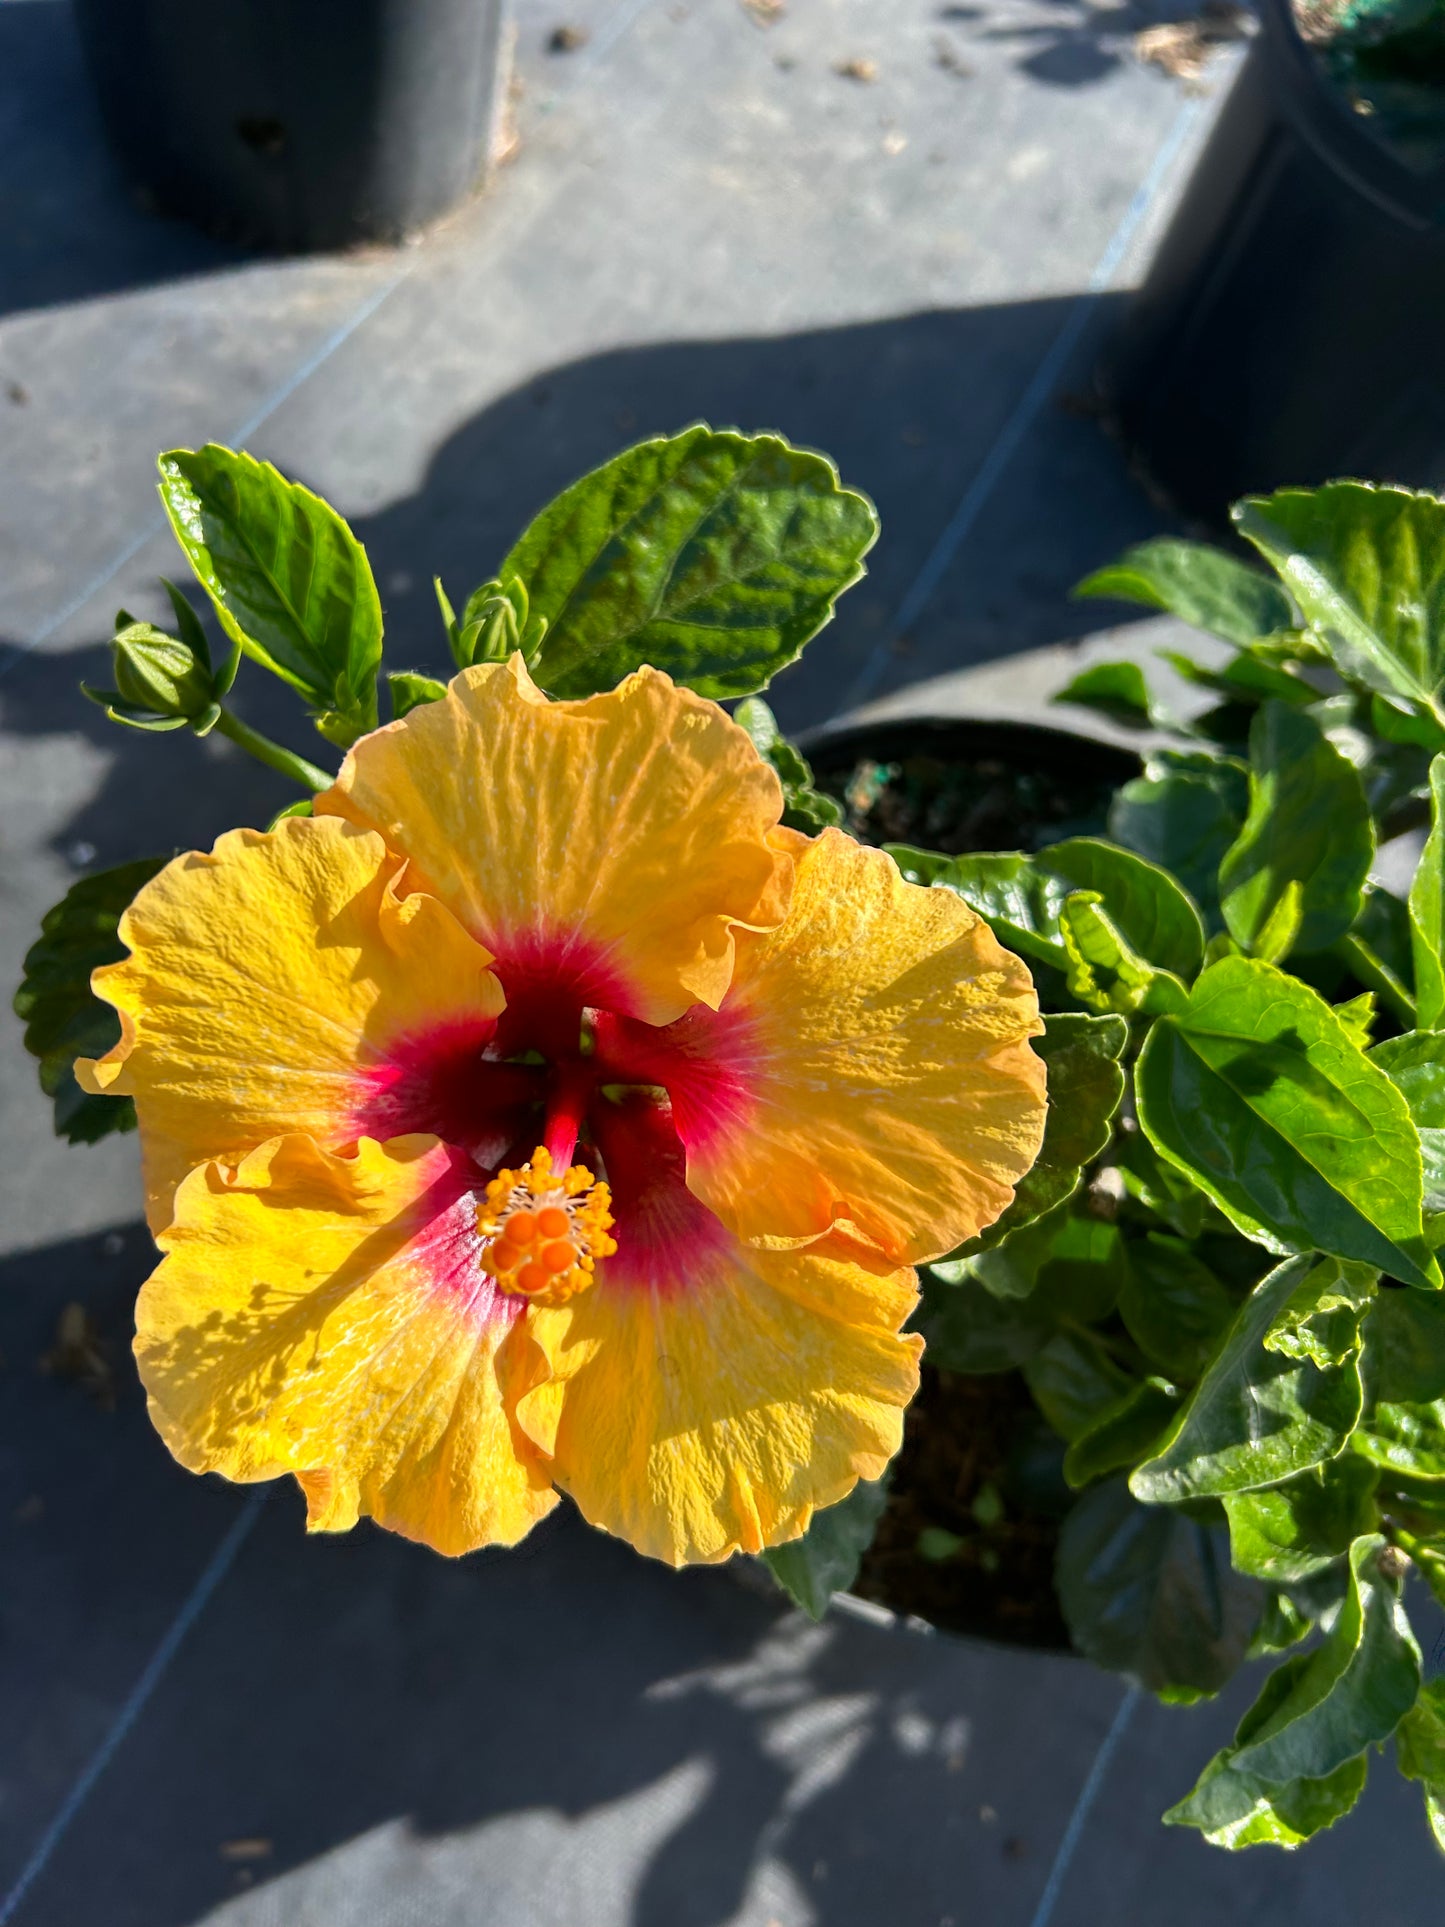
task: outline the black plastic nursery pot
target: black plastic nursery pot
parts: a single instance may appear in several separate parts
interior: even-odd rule
[[[1323,63],[1299,36],[1288,0],[1261,0],[1262,24],[1149,272],[1104,357],[1100,379],[1125,440],[1179,509],[1206,522],[1224,525],[1229,503],[1243,494],[1355,474],[1433,489],[1445,482],[1445,369],[1437,350],[1438,318],[1445,305],[1445,170],[1415,171],[1391,149],[1326,76]]]
[[[84,50],[112,145],[133,183],[159,211],[187,217],[220,236],[284,252],[400,239],[456,206],[483,178],[505,110],[510,48],[510,0],[202,0],[73,0]]]
[[[853,1590],[861,1596],[944,1630],[1035,1648],[1068,1651],[1070,1643],[1054,1590],[1054,1561],[1060,1526],[1076,1498],[1062,1478],[1063,1445],[1038,1413],[1019,1370],[970,1377],[937,1369],[925,1360],[921,1390],[906,1416],[904,1444],[890,1471],[888,1503]],[[1128,750],[1062,729],[1020,722],[923,718],[855,725],[805,741],[817,784],[846,802],[849,827],[866,842],[910,842],[942,851],[1037,849],[1073,834],[1100,833],[1114,789],[1140,771],[1139,759]],[[930,1539],[942,1532],[953,1544],[945,1557],[929,1556]]]

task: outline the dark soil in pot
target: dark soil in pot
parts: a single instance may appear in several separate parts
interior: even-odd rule
[[[1052,1583],[1059,1526],[1073,1499],[1062,1477],[1063,1444],[1040,1417],[1020,1373],[970,1377],[924,1366],[920,1392],[907,1416],[903,1447],[891,1470],[888,1505],[854,1587],[857,1594],[950,1631],[1044,1649],[1065,1650],[1070,1644]],[[1003,722],[926,720],[858,727],[807,744],[818,785],[844,802],[850,830],[867,843],[903,842],[941,851],[1036,849],[1070,835],[1102,833],[1112,791],[1138,770],[1138,760],[1126,751],[1060,730]]]

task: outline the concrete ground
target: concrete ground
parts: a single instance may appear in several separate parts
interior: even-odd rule
[[[480,200],[413,247],[319,260],[251,260],[134,209],[113,174],[91,115],[65,0],[0,0],[0,979],[12,984],[41,913],[78,872],[267,818],[284,792],[225,745],[123,734],[76,696],[117,605],[159,615],[155,576],[177,566],[150,493],[156,451],[209,438],[245,445],[327,493],[366,539],[404,660],[440,667],[430,575],[464,592],[551,492],[631,439],[703,416],[825,447],[881,507],[885,531],[869,577],[775,696],[796,727],[960,668],[1043,648],[1024,677],[995,667],[988,688],[1017,700],[1066,667],[1098,613],[1065,597],[1080,574],[1162,523],[1094,422],[1068,404],[1213,111],[1229,57],[1199,99],[1132,55],[1144,6],[1060,0],[794,0],[764,29],[734,0],[523,0],[519,155]],[[971,1646],[847,1613],[814,1630],[722,1571],[673,1576],[558,1517],[516,1553],[449,1563],[366,1528],[340,1541],[305,1541],[293,1492],[242,1492],[180,1473],[149,1429],[126,1352],[130,1301],[148,1266],[132,1141],[72,1152],[55,1145],[14,1025],[0,1039],[0,1922],[29,1927],[404,1927],[1040,1927],[1439,1918],[1442,1875],[1411,1792],[1380,1769],[1360,1813],[1302,1856],[1224,1856],[1156,1825],[1248,1697],[1188,1713],[1158,1709],[1078,1664]],[[103,1396],[40,1370],[67,1302],[86,1305],[113,1370]],[[250,678],[247,713],[294,736],[284,698]],[[576,52],[545,51],[561,23],[588,29]],[[873,60],[871,83],[836,68]]]

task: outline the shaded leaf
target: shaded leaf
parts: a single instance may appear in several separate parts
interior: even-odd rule
[[[1364,1349],[1362,1367],[1368,1392],[1380,1403],[1428,1404],[1445,1395],[1445,1294],[1430,1294],[1404,1289],[1380,1290],[1368,1312],[1363,1327]]]
[[[13,1005],[25,1025],[24,1044],[38,1061],[41,1089],[54,1100],[54,1131],[73,1143],[94,1142],[114,1132],[134,1129],[136,1115],[130,1098],[83,1093],[72,1072],[75,1058],[101,1055],[120,1039],[120,1022],[114,1007],[95,996],[90,987],[91,972],[101,965],[121,959],[127,952],[117,933],[119,919],[140,889],[170,859],[158,857],[131,863],[81,878],[42,919],[41,934],[26,955],[22,980]]]
[[[1327,948],[1353,926],[1361,907],[1361,891],[1374,857],[1374,834],[1360,776],[1309,717],[1274,700],[1260,708],[1250,733],[1250,809],[1241,833],[1222,861],[1218,883],[1227,928],[1240,944],[1265,954],[1268,934],[1280,924],[1281,905],[1290,902],[1290,933],[1267,952],[1273,962],[1293,947],[1307,953]]]
[[[1206,969],[1193,988],[1186,1008],[1155,1023],[1135,1068],[1139,1120],[1156,1150],[1208,1194],[1241,1232],[1280,1252],[1318,1249],[1383,1270],[1405,1282],[1437,1288],[1441,1277],[1422,1235],[1420,1146],[1404,1098],[1382,1071],[1359,1051],[1326,1002],[1300,981],[1256,959],[1226,958]]]
[[[814,788],[812,770],[803,755],[781,734],[770,707],[759,698],[752,697],[739,704],[733,713],[734,721],[746,731],[761,756],[771,764],[782,785],[785,805],[782,820],[784,826],[811,835],[843,822],[844,811],[836,799]]]
[[[611,687],[646,662],[708,697],[745,696],[765,686],[830,618],[836,598],[863,574],[863,558],[877,536],[877,516],[867,498],[841,487],[833,464],[771,435],[747,436],[698,424],[676,436],[643,442],[581,479],[543,510],[514,545],[498,575],[527,583],[532,617],[547,624],[531,667],[540,685],[556,697],[581,697]]]
[[[1053,1429],[1069,1443],[1091,1431],[1106,1415],[1114,1412],[1133,1390],[1134,1381],[1116,1362],[1095,1334],[1081,1328],[1060,1332],[1023,1365],[1023,1373],[1034,1400]]]
[[[1063,1523],[1056,1562],[1056,1585],[1074,1646],[1094,1663],[1129,1674],[1154,1692],[1214,1693],[1228,1680],[1241,1662],[1263,1604],[1263,1589],[1230,1569],[1225,1535],[1179,1512],[1137,1504],[1122,1480],[1112,1480],[1085,1493]]]
[[[1148,728],[1155,722],[1153,701],[1142,668],[1132,660],[1094,664],[1083,670],[1050,698],[1052,702],[1087,707],[1127,727]]]
[[[1177,1381],[1188,1382],[1200,1376],[1236,1315],[1236,1299],[1215,1274],[1200,1260],[1187,1240],[1161,1233],[1151,1233],[1129,1245],[1127,1273],[1119,1297],[1119,1311],[1128,1332],[1145,1356]]]
[[[1153,1448],[1176,1414],[1181,1394],[1167,1381],[1153,1376],[1131,1383],[1112,1404],[1093,1416],[1085,1429],[1077,1431],[1064,1458],[1064,1477],[1073,1488],[1083,1487],[1112,1472],[1131,1467]],[[1040,1370],[1049,1356],[1046,1350],[1027,1372]]]
[[[1240,832],[1249,805],[1248,775],[1241,763],[1222,757],[1184,757],[1163,754],[1149,758],[1143,775],[1124,784],[1116,793],[1109,814],[1108,831],[1113,840],[1175,875],[1215,928],[1220,921],[1218,870],[1225,854]]]
[[[801,1539],[766,1550],[760,1556],[784,1591],[814,1621],[822,1619],[834,1593],[850,1588],[887,1503],[887,1478],[859,1482],[847,1499],[816,1513]]]
[[[1252,1659],[1275,1654],[1294,1646],[1311,1632],[1314,1622],[1283,1593],[1277,1591],[1271,1593],[1263,1615],[1251,1641],[1247,1657]]]
[[[1033,1040],[1033,1047],[1047,1066],[1048,1109],[1043,1143],[1035,1163],[1016,1188],[1013,1202],[997,1221],[957,1255],[966,1256],[990,1248],[1067,1200],[1078,1188],[1084,1169],[1107,1148],[1126,1081],[1119,1061],[1128,1042],[1127,1024],[1116,1015],[1093,1017],[1075,1013],[1048,1015],[1044,1035]]]
[[[1419,1403],[1380,1401],[1367,1413],[1351,1439],[1352,1449],[1373,1464],[1392,1474],[1395,1480],[1428,1487],[1445,1485],[1445,1399]]]
[[[1424,1183],[1424,1208],[1431,1212],[1445,1211],[1445,1031],[1420,1030],[1389,1039],[1369,1051],[1370,1061],[1384,1071],[1405,1099],[1420,1140]]]
[[[1291,1584],[1308,1578],[1344,1557],[1355,1538],[1374,1530],[1379,1520],[1373,1496],[1378,1479],[1377,1470],[1349,1452],[1267,1490],[1224,1494],[1223,1502],[1229,1522],[1232,1559],[1236,1569],[1278,1584]]]
[[[314,706],[322,735],[343,748],[376,724],[376,677],[382,650],[382,610],[365,552],[342,518],[319,497],[250,456],[209,443],[198,451],[174,450],[159,458],[161,496],[173,529],[228,634],[245,652],[292,686]]]
[[[1272,1348],[1266,1341],[1289,1320],[1294,1299],[1316,1300],[1320,1273],[1331,1283],[1340,1282],[1343,1268],[1333,1261],[1298,1257],[1281,1264],[1256,1287],[1239,1311],[1226,1338],[1157,1454],[1136,1469],[1129,1483],[1137,1498],[1156,1505],[1273,1486],[1340,1453],[1359,1420],[1364,1401],[1357,1351],[1325,1367],[1308,1356]]]
[[[1191,627],[1202,629],[1241,646],[1290,626],[1295,618],[1288,598],[1269,577],[1242,563],[1221,549],[1179,538],[1159,537],[1130,548],[1117,562],[1088,576],[1072,593],[1081,597],[1112,597],[1172,613]]]
[[[416,672],[390,672],[387,677],[393,719],[400,719],[416,708],[441,699],[446,695],[446,685],[435,678]]]

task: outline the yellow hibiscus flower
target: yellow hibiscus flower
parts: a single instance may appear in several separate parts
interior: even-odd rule
[[[152,1225],[165,1258],[139,1296],[136,1350],[155,1425],[182,1464],[244,1481],[296,1475],[313,1529],[345,1530],[362,1515],[450,1554],[519,1539],[567,1492],[589,1520],[669,1563],[716,1560],[789,1540],[896,1452],[922,1341],[901,1331],[917,1299],[913,1264],[949,1250],[998,1216],[1039,1149],[1044,1069],[1026,1041],[1041,1029],[1029,973],[954,894],[907,885],[889,858],[831,830],[811,840],[781,828],[778,779],[725,712],[647,669],[589,700],[548,702],[517,659],[460,674],[444,698],[357,742],[315,813],[178,858],[143,889],[120,926],[130,956],[95,973],[95,989],[120,1011],[123,1038],[107,1056],[76,1067],[87,1089],[135,1097]]]

